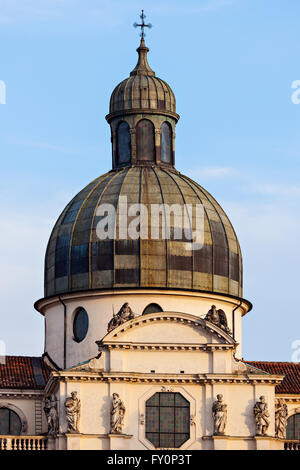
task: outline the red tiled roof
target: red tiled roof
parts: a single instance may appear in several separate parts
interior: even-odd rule
[[[268,373],[276,375],[284,375],[285,377],[283,381],[278,385],[276,387],[276,393],[281,394],[300,394],[300,363],[284,362],[268,362],[244,361],[245,363],[262,370]]]
[[[21,389],[42,390],[45,386],[48,380],[50,374],[50,370],[41,357],[8,356],[0,358],[0,389]]]

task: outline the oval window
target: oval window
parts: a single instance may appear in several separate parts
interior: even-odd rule
[[[84,340],[87,334],[89,326],[89,320],[88,315],[85,309],[83,308],[79,308],[75,315],[73,323],[73,332],[74,340],[79,343],[80,342]]]

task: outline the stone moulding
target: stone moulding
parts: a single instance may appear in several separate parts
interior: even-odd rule
[[[150,384],[155,385],[189,384],[196,385],[225,384],[229,383],[234,384],[252,384],[277,385],[283,380],[284,376],[255,376],[247,375],[241,376],[229,375],[226,377],[215,374],[196,374],[183,376],[179,374],[153,374],[121,373],[87,372],[81,371],[77,373],[65,371],[60,372],[53,372],[48,385],[50,390],[58,381],[65,382],[84,382],[121,383]]]
[[[217,326],[197,316],[185,313],[171,312],[159,312],[140,316],[128,321],[125,323],[117,327],[109,333],[104,336],[101,341],[97,341],[98,345],[115,342],[115,338],[116,338],[123,333],[133,328],[137,328],[149,324],[156,322],[172,323],[176,323],[202,329],[212,334],[217,338],[223,342],[216,343],[216,347],[222,344],[229,344],[237,347],[238,343],[228,334],[223,330]]]
[[[100,341],[101,345],[106,347],[110,350],[116,349],[143,350],[163,350],[167,351],[170,350],[174,351],[178,350],[179,351],[186,350],[209,351],[228,350],[235,349],[235,344],[219,344],[215,343],[207,344],[177,344],[159,343],[155,344],[151,343],[147,344],[143,343],[125,343],[117,342],[119,343],[111,342],[105,342],[104,345]]]

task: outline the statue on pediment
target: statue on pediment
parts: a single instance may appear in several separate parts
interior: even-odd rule
[[[214,422],[214,435],[224,435],[227,422],[227,406],[223,401],[223,395],[219,394],[217,396],[217,400],[213,403],[212,410]]]
[[[210,309],[205,318],[205,320],[210,322],[222,329],[227,333],[230,334],[230,330],[228,326],[227,318],[225,312],[221,309],[217,309],[215,305],[212,305],[211,309]]]
[[[135,316],[130,307],[128,303],[125,303],[121,308],[118,313],[114,313],[112,318],[108,324],[108,329],[107,327],[108,332],[112,331],[114,329],[129,320],[133,319]]]
[[[77,392],[72,392],[70,397],[67,398],[65,402],[66,418],[67,418],[68,432],[71,433],[79,433],[79,425],[81,410],[81,403],[79,399],[77,397]]]
[[[59,430],[59,421],[57,407],[57,402],[54,396],[49,396],[45,398],[44,411],[46,416],[48,428],[48,435],[53,435],[51,436],[58,434]]]
[[[275,409],[275,436],[278,438],[285,439],[286,437],[287,420],[288,416],[288,409],[286,404],[283,399],[278,399],[276,400]]]
[[[265,396],[261,396],[258,402],[255,403],[254,408],[254,412],[256,424],[256,435],[259,436],[265,436],[270,424],[270,418],[269,420],[270,415],[268,410],[268,406],[266,402]]]

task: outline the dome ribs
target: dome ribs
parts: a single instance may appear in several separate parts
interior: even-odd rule
[[[109,239],[101,240],[100,241],[96,233],[96,226],[100,219],[97,215],[97,210],[100,204],[112,204],[116,209],[118,204],[119,196],[124,179],[129,169],[125,168],[115,173],[103,190],[98,200],[94,211],[90,239],[89,263],[90,269],[90,288],[95,288],[99,287],[106,288],[113,287],[115,274],[114,271],[114,240]]]
[[[139,253],[140,249],[140,241],[137,239],[130,239],[127,235],[127,239],[120,238],[119,228],[120,213],[119,202],[121,197],[125,196],[127,199],[128,209],[132,204],[136,204],[140,199],[140,178],[141,168],[130,168],[127,172],[123,179],[119,194],[116,214],[115,231],[116,236],[114,240],[114,287],[136,287],[140,282],[140,257]],[[136,217],[128,217],[127,224],[127,230],[129,223]]]
[[[90,232],[92,219],[96,202],[98,198],[98,191],[101,190],[101,186],[106,185],[113,175],[108,173],[99,178],[97,185],[91,190],[83,202],[79,210],[75,221],[73,227],[71,238],[69,260],[70,268],[69,289],[76,290],[85,287],[86,283],[89,282],[89,269],[90,271],[89,256]]]
[[[147,207],[148,213],[148,239],[144,239],[140,240],[141,274],[141,278],[140,287],[167,287],[167,251],[166,240],[158,239],[152,239],[151,234],[152,225],[151,216],[151,204],[162,204],[163,202],[161,188],[155,171],[151,168],[142,168],[141,192],[141,203]]]
[[[181,255],[177,255],[177,259],[182,259],[182,263],[180,267],[180,265],[178,266],[182,269],[190,268],[189,269],[191,273],[191,285],[189,286],[185,286],[185,288],[193,288],[194,284],[194,252],[191,248],[190,252],[189,256],[184,256],[182,254],[182,250],[180,250]],[[184,198],[183,192],[180,186],[177,182],[175,178],[176,177],[172,175],[172,173],[166,170],[162,169],[162,172],[166,174],[170,178],[171,178],[174,183],[178,189],[179,192],[182,198],[183,203],[185,206],[186,202],[185,197]],[[189,227],[191,232],[193,231],[193,224],[190,218],[190,214],[188,214],[189,223]],[[186,251],[185,255],[189,252],[189,251],[185,245]],[[190,265],[189,267],[188,258],[190,258]],[[186,246],[189,242],[190,241],[186,241]],[[183,239],[185,236],[185,234],[183,234]],[[182,244],[182,239],[181,242]],[[175,243],[177,242],[172,242]],[[174,259],[175,261],[175,256]]]

